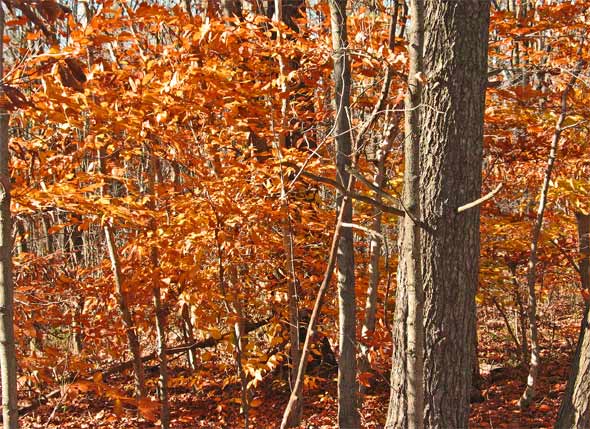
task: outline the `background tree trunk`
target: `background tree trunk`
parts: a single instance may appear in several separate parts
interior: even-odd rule
[[[468,426],[469,404],[474,351],[473,337],[475,326],[475,294],[478,283],[479,245],[479,211],[477,207],[458,213],[459,207],[480,197],[485,90],[487,81],[487,55],[489,15],[489,3],[472,0],[461,2],[430,0],[425,3],[424,65],[422,103],[428,107],[421,114],[420,157],[420,206],[425,226],[420,235],[421,269],[424,292],[424,332],[425,336],[424,383],[424,427],[459,428]],[[409,427],[409,422],[403,419],[393,419],[391,410],[399,407],[398,402],[408,397],[410,370],[403,345],[411,327],[406,326],[394,336],[397,345],[402,344],[402,350],[394,351],[389,427]],[[404,280],[398,283],[396,324],[410,319],[410,309],[405,305],[411,292]],[[404,253],[400,265],[405,264],[409,253]]]
[[[192,320],[191,322],[190,304],[186,303],[182,305],[182,326],[183,336],[185,343],[189,344],[194,342],[194,334]],[[196,367],[196,348],[189,348],[187,351],[187,361],[190,369],[195,371]]]
[[[158,248],[151,246],[150,255],[153,270],[152,279],[152,291],[155,315],[156,329],[156,340],[159,368],[159,376],[158,383],[159,399],[161,404],[160,411],[160,418],[162,429],[168,429],[170,426],[170,417],[168,385],[168,364],[166,351],[167,345],[167,334],[166,311],[165,307],[162,303],[160,280],[158,272],[159,263]],[[156,189],[156,185],[161,179],[160,165],[158,160],[149,148],[147,151],[149,159],[148,184],[147,194],[152,198],[149,204],[150,209],[156,211],[157,209],[155,202],[157,194]],[[155,234],[157,234],[157,226],[154,221],[151,226]]]
[[[8,130],[9,124],[9,114],[5,107],[0,107],[0,114],[0,363],[1,371],[3,427],[7,429],[14,429],[18,427],[16,357],[14,331],[14,292],[12,258],[12,222],[10,206],[11,200],[10,196],[11,184],[9,168],[9,157],[10,159]],[[3,40],[5,19],[4,10],[0,4],[0,78],[4,77],[4,44]]]
[[[356,379],[356,315],[353,231],[351,227],[343,225],[337,252],[337,265],[339,312],[339,338],[340,354],[338,378],[338,423],[341,428],[353,429],[360,427],[360,417],[358,413],[357,397],[358,387]],[[335,107],[336,111],[335,128],[337,181],[346,189],[349,179],[349,174],[345,169],[352,164],[352,141],[350,117],[350,102],[351,80],[350,57],[347,51],[348,44],[346,0],[329,0],[331,20],[332,42],[334,54]],[[352,201],[348,200],[341,208],[343,212],[342,224],[352,223]],[[336,206],[340,207],[344,195],[339,193]]]
[[[543,225],[545,208],[547,203],[548,193],[562,131],[562,127],[568,113],[567,96],[575,83],[584,63],[580,60],[561,96],[561,111],[556,124],[550,147],[550,151],[540,193],[540,199],[535,222],[532,229],[531,248],[527,270],[528,308],[529,323],[531,334],[530,338],[531,346],[531,353],[527,385],[519,401],[519,407],[526,410],[534,398],[540,363],[540,349],[538,341],[537,314],[537,305],[535,289],[539,239]]]
[[[319,315],[322,308],[326,293],[331,280],[336,263],[336,255],[338,246],[340,239],[342,220],[344,213],[343,208],[347,203],[348,196],[345,196],[341,204],[330,249],[327,266],[322,283],[318,291],[312,312],[308,324],[305,339],[301,353],[299,366],[296,379],[294,383],[289,400],[284,412],[280,428],[283,429],[290,428],[299,426],[301,420],[303,383],[308,361],[312,339],[314,337]],[[349,182],[346,190],[348,194],[352,186],[352,177],[349,177]]]
[[[138,398],[144,398],[146,394],[144,369],[142,363],[140,346],[133,318],[127,302],[127,294],[123,287],[122,274],[113,232],[109,225],[105,225],[104,228],[106,242],[111,262],[115,285],[115,294],[117,298],[119,310],[123,321],[128,341],[128,345],[133,359],[133,363],[136,391]]]
[[[423,70],[424,14],[424,4],[422,0],[411,0],[410,5],[411,25],[409,31],[409,61],[408,92],[405,103],[405,129],[404,150],[405,160],[403,200],[407,213],[400,221],[400,261],[398,271],[398,285],[404,285],[398,288],[396,303],[396,318],[394,336],[394,361],[392,371],[390,402],[386,427],[391,428],[401,427],[416,428],[423,428],[424,397],[423,382],[424,348],[423,313],[423,292],[420,253],[420,228],[414,220],[421,218],[420,209],[420,178],[419,174],[420,148],[420,109],[422,84],[419,77]]]
[[[290,347],[289,353],[291,365],[290,376],[289,380],[291,391],[293,390],[298,370],[301,350],[299,334],[300,326],[299,303],[299,285],[295,265],[293,231],[290,215],[288,198],[285,185],[285,173],[281,169],[281,185],[280,208],[282,217],[281,222],[283,245],[285,256],[285,273],[287,279]],[[278,55],[280,79],[280,89],[283,95],[281,106],[281,130],[278,134],[278,142],[277,151],[281,163],[283,158],[282,152],[289,146],[288,142],[295,137],[292,132],[285,132],[289,128],[288,121],[288,107],[292,97],[286,96],[288,92],[287,83],[287,62],[283,55]],[[285,8],[285,2],[279,0],[269,1],[269,6],[273,6],[274,11],[268,11],[270,17],[278,22],[283,22],[290,26],[296,32],[298,27],[292,27],[294,14],[298,10],[291,8]],[[282,39],[281,32],[277,29],[277,48],[281,47]],[[294,70],[299,64],[289,64]],[[295,415],[301,415],[301,410],[295,410]],[[297,402],[297,406],[302,406],[302,402]]]
[[[235,17],[242,18],[242,5],[240,0],[221,0],[222,12],[223,16],[228,18]]]
[[[373,215],[372,230],[375,234],[371,235],[370,244],[369,281],[365,306],[365,313],[361,333],[362,340],[367,340],[374,334],[376,322],[378,289],[381,275],[380,265],[384,244],[385,248],[386,258],[389,258],[387,246],[382,233],[383,213],[379,207],[373,207]],[[386,183],[386,159],[399,132],[398,124],[401,117],[399,112],[390,119],[385,121],[383,140],[376,149],[376,169],[373,179],[373,184],[378,190],[383,191]],[[390,91],[393,74],[393,69],[390,65],[386,71],[380,98],[373,111],[377,112],[387,106],[387,99]],[[388,48],[394,52],[399,8],[399,4],[396,0],[393,6],[393,12],[390,18]],[[359,361],[359,371],[365,372],[371,369],[368,354],[369,348],[361,342],[360,346],[361,354]],[[382,194],[376,191],[374,198],[377,202],[381,202]],[[356,137],[363,145],[362,134]],[[377,117],[372,115],[369,121],[369,126],[372,118]],[[361,386],[361,393],[365,388]],[[359,134],[364,130],[364,126]]]

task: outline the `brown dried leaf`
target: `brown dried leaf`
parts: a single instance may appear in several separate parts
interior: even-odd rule
[[[83,92],[83,88],[81,84],[74,76],[68,67],[66,67],[62,64],[58,64],[58,70],[61,82],[64,87],[68,87],[80,92]]]
[[[2,89],[14,108],[35,107],[25,96],[19,89],[6,85],[2,85]]]
[[[143,398],[138,401],[137,406],[140,413],[147,421],[155,422],[159,417],[158,415],[160,406],[159,402],[153,401],[147,398]]]
[[[56,22],[58,19],[62,19],[66,14],[71,13],[70,9],[54,1],[44,0],[46,1],[39,1],[36,5],[37,10],[42,17],[47,21],[52,24]]]
[[[84,72],[81,64],[80,61],[74,58],[66,58],[65,61],[72,75],[81,83],[85,83],[87,80],[86,76]]]

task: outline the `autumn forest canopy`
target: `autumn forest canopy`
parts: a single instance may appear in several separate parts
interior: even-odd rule
[[[3,428],[411,428],[590,428],[590,67],[590,2],[585,0],[261,0],[0,0],[0,352]]]

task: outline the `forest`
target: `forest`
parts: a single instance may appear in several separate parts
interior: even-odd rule
[[[590,0],[0,0],[0,353],[3,428],[294,428],[329,429],[590,428]]]

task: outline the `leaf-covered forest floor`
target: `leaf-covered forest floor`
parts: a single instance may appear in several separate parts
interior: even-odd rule
[[[471,428],[552,428],[566,384],[570,359],[575,349],[579,327],[579,314],[567,316],[573,312],[570,307],[540,314],[540,331],[542,355],[542,365],[536,399],[530,410],[520,411],[516,403],[523,390],[527,374],[526,368],[520,364],[517,348],[508,336],[501,318],[491,311],[480,316],[479,337],[479,356],[482,379],[481,388],[483,402],[472,404],[470,422]],[[179,366],[172,368],[171,392],[172,428],[244,428],[244,423],[239,404],[240,391],[237,383],[227,383],[232,376],[230,364],[222,371],[213,372],[217,365],[211,360],[201,374],[191,374]],[[22,428],[159,428],[157,419],[158,407],[155,402],[148,402],[140,407],[144,415],[138,418],[136,405],[114,400],[113,396],[91,389],[86,390],[79,387],[67,389],[66,397],[52,399],[21,419]],[[310,377],[305,393],[306,404],[302,428],[328,429],[337,427],[336,373]],[[264,378],[253,392],[250,419],[250,428],[278,428],[288,397],[288,384],[284,377],[276,372]],[[376,362],[379,370],[366,394],[362,395],[362,424],[364,428],[383,428],[388,400],[388,362]],[[128,373],[117,377],[110,377],[108,385],[128,394],[132,391],[132,375]],[[151,384],[153,395],[156,374],[151,371]],[[186,388],[194,379],[196,388]]]

